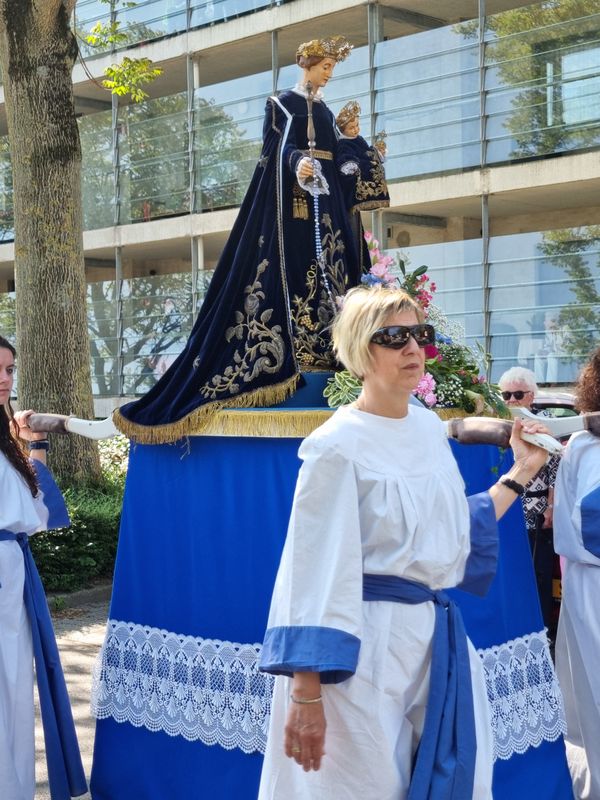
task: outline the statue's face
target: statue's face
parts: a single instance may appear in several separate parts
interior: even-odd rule
[[[330,58],[325,58],[316,64],[304,70],[304,81],[305,85],[309,80],[315,89],[321,88],[326,85],[329,80],[332,76],[336,63],[334,59]]]
[[[344,127],[343,132],[344,135],[350,138],[354,138],[359,135],[360,130],[360,126],[358,117],[353,119]]]

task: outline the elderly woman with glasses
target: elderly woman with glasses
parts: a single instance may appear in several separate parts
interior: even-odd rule
[[[497,548],[497,521],[544,463],[547,454],[522,440],[520,430],[543,431],[540,423],[513,426],[514,467],[486,492],[466,500],[463,482],[448,443],[443,424],[433,412],[408,402],[424,370],[424,348],[436,336],[419,306],[400,289],[358,287],[348,293],[333,329],[333,343],[340,361],[363,382],[357,403],[342,408],[303,442],[299,454],[302,461],[286,541],[274,591],[260,668],[276,675],[270,728],[259,799],[329,800],[333,798],[395,800],[409,796],[461,800],[491,798],[492,738],[481,663],[464,631],[460,614],[443,590],[454,585],[483,595],[494,573]]]
[[[537,586],[544,623],[548,630],[549,639],[552,644],[556,636],[559,600],[554,597],[554,576],[558,569],[558,560],[554,552],[553,533],[554,485],[560,461],[560,455],[552,455],[544,466],[535,477],[525,488],[522,498],[523,509],[534,565]],[[516,366],[503,373],[498,382],[502,397],[508,407],[522,407],[532,411],[532,404],[538,389],[534,373],[528,369]]]

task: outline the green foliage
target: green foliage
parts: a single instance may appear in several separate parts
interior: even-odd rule
[[[553,264],[564,270],[569,280],[568,287],[574,298],[571,302],[565,304],[558,316],[558,329],[556,333],[560,337],[562,350],[579,365],[583,364],[591,352],[597,347],[600,328],[600,295],[598,279],[598,265],[600,261],[600,225],[593,225],[580,228],[570,228],[545,232],[539,248],[546,258],[551,259]]]
[[[127,468],[129,441],[123,436],[117,436],[99,443],[103,482],[100,486],[72,486],[65,489],[64,494],[72,524],[70,528],[38,533],[30,539],[31,548],[46,591],[68,592],[87,587],[93,580],[111,577],[116,553],[125,475]]]
[[[111,576],[115,558],[122,499],[121,491],[114,485],[107,483],[105,487],[74,487],[66,489],[64,493],[72,524],[70,528],[38,533],[31,540],[31,548],[46,591],[72,591],[89,585],[92,580]]]
[[[129,95],[133,102],[140,102],[149,96],[142,87],[153,81],[162,74],[162,69],[153,67],[151,59],[145,58],[132,59],[125,56],[120,63],[111,65],[105,69],[106,79],[102,81],[103,85],[114,94],[121,96]]]
[[[117,64],[113,64],[105,69],[106,79],[102,81],[103,86],[118,96],[129,96],[134,103],[140,102],[147,98],[148,94],[143,87],[151,83],[162,74],[162,69],[153,66],[153,62],[147,58],[133,58],[125,57]],[[98,21],[84,37],[86,43],[96,50],[113,50],[133,43],[140,38],[134,30],[122,30],[120,21],[112,17],[108,22]],[[125,8],[133,8],[138,4],[134,2],[113,3],[108,0],[100,0],[107,5]]]
[[[597,40],[598,20],[598,0],[550,0],[550,2],[540,2],[488,16],[486,22],[486,66],[492,76],[497,73],[502,86],[512,89],[511,108],[503,125],[511,133],[516,145],[510,157],[519,158],[590,146],[598,143],[597,127],[589,124],[566,124],[563,120],[563,84],[562,67],[564,55],[593,45]],[[478,34],[477,20],[458,24],[454,30],[470,38],[476,38]],[[573,87],[578,85],[571,76],[566,79]],[[580,85],[591,78],[582,74]],[[548,104],[549,93],[553,103]]]
[[[360,393],[362,385],[360,380],[354,377],[345,369],[334,374],[328,381],[323,393],[328,402],[329,406],[334,408],[354,402],[358,397]]]

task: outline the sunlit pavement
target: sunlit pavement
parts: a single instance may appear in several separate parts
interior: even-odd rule
[[[108,606],[108,598],[101,601],[97,601],[66,608],[53,617],[55,631],[73,711],[85,772],[89,781],[92,759],[95,722],[90,713],[90,692],[94,665],[104,638]],[[36,717],[36,800],[50,800],[47,776],[42,725],[38,713]],[[91,798],[88,793],[83,798]]]

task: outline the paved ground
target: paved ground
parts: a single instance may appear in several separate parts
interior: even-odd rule
[[[67,600],[70,606],[53,615],[56,635],[73,710],[85,771],[89,779],[92,760],[94,732],[95,724],[90,715],[89,704],[91,683],[93,667],[104,637],[108,606],[109,587],[103,590],[86,593],[78,593]],[[37,716],[36,725],[36,800],[50,800],[41,721]],[[89,793],[82,798],[91,798]]]

